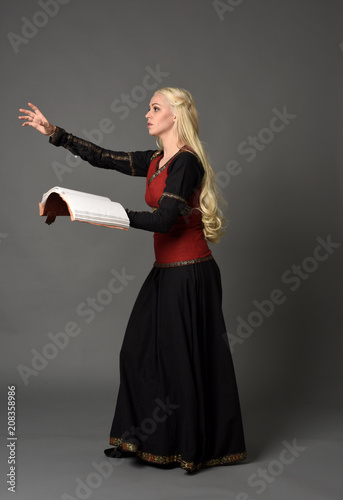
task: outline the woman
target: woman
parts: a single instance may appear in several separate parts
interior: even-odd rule
[[[131,227],[154,232],[155,263],[140,291],[129,320],[120,354],[120,386],[110,436],[111,449],[104,452],[108,456],[114,456],[117,450],[125,455],[134,455],[146,462],[163,466],[178,466],[190,472],[209,466],[233,463],[245,459],[246,455],[239,401],[231,355],[225,341],[226,331],[221,307],[222,295],[220,273],[207,242],[218,242],[223,233],[222,218],[214,183],[214,175],[198,136],[198,117],[192,96],[186,90],[166,87],[159,90],[152,97],[147,115],[149,134],[157,138],[158,150],[128,153],[107,150],[72,135],[48,122],[36,106],[29,104],[32,110],[20,109],[24,126],[31,126],[49,137],[50,144],[61,146],[97,167],[116,170],[124,174],[147,177],[146,201],[153,211],[140,212],[127,210]]]

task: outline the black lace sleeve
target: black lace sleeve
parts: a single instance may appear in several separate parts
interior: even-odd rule
[[[165,188],[159,200],[159,207],[153,213],[146,211],[138,212],[126,209],[130,222],[130,226],[136,228],[155,232],[166,233],[170,230],[175,223],[178,217],[187,206],[187,202],[197,188],[200,186],[204,173],[203,167],[195,155],[189,152],[181,152],[168,167],[168,173]]]
[[[90,142],[68,133],[60,127],[56,127],[54,134],[49,138],[49,142],[56,146],[62,146],[76,156],[80,156],[84,160],[94,166],[107,169],[113,169],[122,173],[133,176],[146,176],[150,163],[152,157],[155,152],[154,150],[145,151],[129,152],[114,151],[102,148]]]

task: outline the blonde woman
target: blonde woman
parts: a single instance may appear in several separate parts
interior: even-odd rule
[[[151,210],[142,212],[127,210],[131,227],[154,232],[155,262],[138,295],[130,317],[120,353],[120,385],[110,436],[112,448],[105,450],[105,455],[116,457],[135,456],[146,463],[167,467],[179,466],[190,473],[204,467],[229,464],[246,459],[246,453],[239,400],[231,354],[225,342],[226,332],[221,306],[222,298],[220,273],[207,242],[218,242],[223,232],[223,220],[214,183],[214,175],[198,136],[198,123],[197,112],[191,95],[187,90],[169,87],[160,89],[152,96],[146,116],[149,134],[157,139],[158,150],[130,153],[107,150],[67,133],[64,129],[51,124],[32,103],[29,110],[21,109],[23,126],[32,126],[49,138],[51,144],[65,148],[94,166],[114,170],[133,176],[147,177],[145,199]]]

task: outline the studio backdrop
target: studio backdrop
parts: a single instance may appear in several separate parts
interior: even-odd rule
[[[55,185],[105,196],[133,210],[145,210],[145,180],[90,166],[64,149],[50,145],[48,139],[30,127],[21,127],[18,110],[33,102],[51,122],[76,135],[117,152],[156,149],[155,139],[148,134],[145,116],[151,96],[161,86],[185,87],[192,93],[199,112],[200,132],[226,204],[227,229],[219,245],[211,245],[222,274],[223,306],[227,330],[222,347],[232,349],[244,418],[259,414],[264,419],[262,407],[283,407],[282,418],[293,418],[302,405],[333,410],[341,400],[342,298],[342,100],[343,34],[341,28],[341,1],[265,1],[144,1],[18,0],[1,4],[2,155],[0,211],[1,307],[1,374],[3,398],[7,398],[7,387],[15,384],[23,414],[34,400],[98,395],[114,402],[119,382],[119,352],[132,306],[139,290],[154,261],[152,233],[130,228],[129,232],[93,226],[61,217],[48,227],[37,208],[43,194]],[[252,426],[247,441],[254,441]]]

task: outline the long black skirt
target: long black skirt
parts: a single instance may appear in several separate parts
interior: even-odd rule
[[[154,464],[169,465],[173,464],[191,472],[203,467],[233,463],[246,458],[246,453],[240,407],[233,364],[227,340],[222,308],[222,292],[219,268],[214,260],[169,268],[153,267],[142,287],[132,310],[120,354],[120,385],[110,437],[110,442],[116,450],[130,452],[143,460]]]

